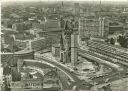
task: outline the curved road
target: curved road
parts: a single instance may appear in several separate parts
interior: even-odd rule
[[[44,64],[48,63],[46,64],[50,66],[51,65],[55,66],[53,67],[56,68],[63,72],[70,78],[72,83],[71,84],[70,89],[73,87],[75,87],[79,89],[81,89],[82,86],[82,89],[87,89],[89,88],[85,86],[90,86],[90,84],[89,83],[84,81],[84,84],[82,84],[82,81],[77,77],[75,73],[73,73],[73,71],[69,69],[69,68],[62,64],[58,62],[53,61],[43,57],[40,57],[36,58],[36,60],[26,60],[28,59],[24,60],[27,66],[35,66],[40,68],[44,67],[40,65]]]

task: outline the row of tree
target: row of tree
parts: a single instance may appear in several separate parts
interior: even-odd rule
[[[119,43],[121,47],[128,48],[128,38],[124,36],[118,36],[117,39],[118,44]],[[110,44],[115,45],[116,40],[113,38],[109,38],[111,39],[106,40],[106,42],[110,42]]]

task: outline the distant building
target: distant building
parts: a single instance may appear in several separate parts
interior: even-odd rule
[[[32,28],[41,29],[43,31],[45,31],[45,23],[41,21],[42,22],[33,22],[32,24]]]
[[[79,21],[79,31],[81,38],[89,37],[89,36],[93,37],[100,36],[100,37],[107,36],[108,28],[108,22],[104,19],[106,18],[98,18],[100,19],[96,18],[92,17],[93,18],[89,17],[91,18],[81,18]]]
[[[39,28],[33,28],[28,30],[25,32],[29,33],[37,38],[42,37],[44,36],[41,36],[41,33],[43,30]]]
[[[75,65],[77,64],[78,58],[77,52],[78,44],[78,34],[74,32],[71,36],[71,61],[72,65],[76,66]]]
[[[79,16],[80,12],[80,7],[79,3],[74,3],[74,12],[76,16]]]
[[[59,28],[59,22],[56,20],[47,20],[49,21],[45,22],[45,29],[58,28]]]
[[[18,19],[16,20],[20,19],[20,16],[14,13],[13,13],[9,15],[11,16],[10,17],[14,19]]]
[[[14,36],[8,34],[4,34],[6,35],[3,35],[4,43],[10,45],[14,45],[14,40],[15,40]]]
[[[25,33],[19,33],[15,34],[15,38],[18,40],[22,40],[20,41],[27,40],[31,40],[35,38],[35,35],[31,34],[26,32],[27,33],[23,32]]]
[[[109,34],[112,34],[110,35],[115,34],[121,34],[125,32],[124,29],[123,24],[119,22],[110,22],[109,25]]]
[[[1,54],[1,62],[3,67],[7,65],[10,66],[14,61],[13,62],[14,56],[13,58],[13,53],[6,53],[4,54],[5,53]]]
[[[19,32],[24,32],[24,23],[16,23],[12,25],[12,29]]]
[[[30,30],[28,29],[32,28],[32,23],[30,21],[26,21],[22,23],[24,23],[24,30]]]
[[[12,25],[12,29],[21,33],[25,31],[25,30],[29,30],[32,26],[31,22],[27,21],[29,22],[25,22],[15,23]]]
[[[101,18],[100,16],[99,21],[99,30],[100,36],[104,36],[104,31],[105,27],[104,29],[105,25],[105,21],[104,23],[105,18]]]
[[[14,22],[9,19],[2,19],[1,21],[1,25],[2,25],[7,28],[12,28],[12,26]]]

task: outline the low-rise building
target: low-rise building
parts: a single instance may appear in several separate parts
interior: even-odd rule
[[[1,25],[2,25],[7,28],[12,28],[12,26],[14,22],[9,19],[2,19],[1,21]]]
[[[123,24],[118,22],[110,22],[109,25],[109,34],[121,34],[125,32],[124,29]]]
[[[47,76],[46,74],[43,81],[43,91],[61,91],[61,86],[60,81],[58,77],[56,72],[52,71],[48,73],[47,72]]]
[[[59,57],[60,55],[60,45],[59,44],[56,44],[52,45],[52,55],[55,56]]]
[[[24,23],[16,23],[12,25],[12,29],[19,32],[23,32],[24,28]]]
[[[15,82],[11,82],[10,85],[11,91],[43,91],[43,85],[42,81],[43,83],[42,79],[37,78],[35,79],[27,79]]]

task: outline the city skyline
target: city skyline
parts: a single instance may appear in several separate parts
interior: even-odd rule
[[[97,2],[101,2],[99,1],[104,2],[128,2],[128,0],[0,0],[3,2],[12,2],[19,1],[23,1],[27,2],[32,1],[38,2],[39,1],[47,1],[45,2],[50,1],[85,1],[94,2],[92,1]]]
[[[28,91],[32,90],[45,91],[127,91],[128,87],[128,23],[128,4],[123,0],[123,2],[115,0],[113,2],[100,0],[87,0],[83,1],[69,0],[64,1],[56,0],[43,0],[31,1],[33,0],[24,1],[8,0],[2,4],[1,9],[1,56],[0,69],[2,73],[0,81],[0,91]]]

